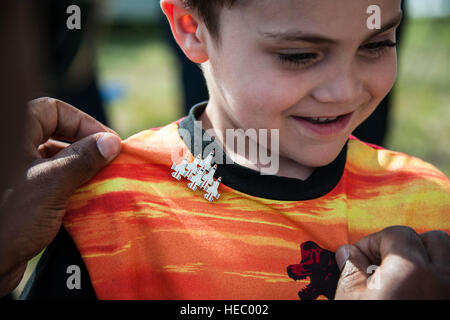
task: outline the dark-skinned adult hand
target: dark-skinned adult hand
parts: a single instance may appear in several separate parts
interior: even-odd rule
[[[412,228],[401,226],[394,226],[365,237],[353,245],[344,245],[337,250],[336,255],[338,266],[343,266],[336,294],[335,299],[357,300],[362,299],[450,299],[450,236],[444,231],[430,231],[419,235]]]
[[[25,158],[23,179],[19,181],[4,195],[0,208],[0,296],[6,295],[16,287],[22,278],[29,260],[35,256],[50,244],[60,229],[68,200],[74,190],[89,180],[120,153],[121,139],[115,132],[79,110],[59,100],[48,98],[40,98],[30,102],[27,109],[28,113],[25,140]]]

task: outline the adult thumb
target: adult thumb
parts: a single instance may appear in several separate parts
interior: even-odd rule
[[[338,283],[338,287],[336,292],[335,299],[353,299],[358,293],[361,288],[366,287],[369,274],[368,273],[371,264],[369,260],[366,256],[357,246],[351,245],[345,245],[338,248],[336,252],[336,261],[341,271],[341,275]]]
[[[109,163],[120,153],[121,145],[121,139],[116,134],[101,132],[84,138],[74,143],[62,150],[57,154],[46,164],[50,166],[48,174],[54,177],[54,181],[58,186],[62,197],[70,197],[74,190],[92,178],[104,167]]]

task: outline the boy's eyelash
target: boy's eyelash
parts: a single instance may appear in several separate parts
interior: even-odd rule
[[[284,63],[298,65],[302,66],[307,65],[313,62],[318,58],[318,54],[314,53],[294,53],[292,54],[278,54],[278,58]]]
[[[390,40],[385,40],[385,41],[370,43],[363,46],[360,48],[365,49],[371,51],[375,51],[382,50],[387,48],[394,47],[398,44],[397,43]]]
[[[279,53],[277,55],[281,62],[292,65],[299,66],[306,66],[311,64],[315,62],[319,55],[315,53],[301,53],[283,54]],[[376,42],[367,44],[361,47],[361,49],[367,50],[371,52],[379,53],[387,49],[392,47],[396,47],[397,43],[390,40],[386,40],[384,41]]]

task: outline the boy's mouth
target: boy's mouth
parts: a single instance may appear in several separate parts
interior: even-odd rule
[[[345,130],[352,116],[353,113],[354,112],[338,116],[320,117],[309,117],[293,116],[297,123],[303,127],[308,129],[316,134],[323,135],[335,135]]]
[[[312,123],[317,124],[322,124],[329,123],[337,121],[338,117],[339,118],[343,116],[339,116],[337,117],[332,117],[328,118],[324,117],[309,117],[311,118],[304,117],[300,117],[303,119]]]

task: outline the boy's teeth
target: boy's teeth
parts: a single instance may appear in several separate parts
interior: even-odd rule
[[[337,119],[337,117],[328,118],[320,117],[310,117],[312,118],[308,118],[313,121],[320,122],[333,121]]]

